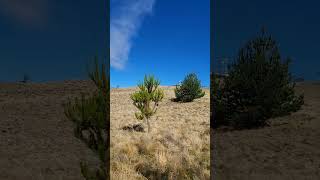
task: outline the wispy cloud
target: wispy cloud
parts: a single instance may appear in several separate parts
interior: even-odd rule
[[[110,54],[111,66],[116,69],[121,69],[125,68],[125,66],[128,60],[129,55],[132,45],[132,39],[137,33],[145,16],[152,13],[155,0],[125,0],[119,1],[113,0],[111,9],[112,9],[110,28]]]
[[[1,0],[0,3],[0,13],[3,15],[13,19],[14,20],[25,25],[29,25],[42,24],[47,18],[48,9],[49,5],[48,4],[48,0],[27,0],[29,1],[23,0]]]

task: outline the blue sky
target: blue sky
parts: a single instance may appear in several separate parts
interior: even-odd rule
[[[86,63],[91,60],[93,56],[97,55],[102,60],[106,61],[108,43],[107,38],[107,18],[106,1],[90,1],[85,0],[71,1],[41,0],[31,0],[27,1],[19,0],[0,1],[0,81],[16,81],[22,79],[23,73],[27,73],[33,81],[57,81],[69,79],[83,79],[87,78],[86,71]]]
[[[320,13],[319,9],[320,5],[320,1],[287,1],[271,0],[267,1],[237,0],[214,0],[213,9],[213,54],[214,60],[223,57],[235,57],[240,47],[244,45],[246,41],[256,36],[259,32],[262,26],[266,27],[267,31],[276,39],[279,44],[283,57],[291,57],[292,61],[291,69],[294,75],[301,76],[309,80],[320,80],[320,63],[318,51],[319,51],[320,33],[320,25],[319,21],[320,17]]]
[[[152,74],[159,78],[162,85],[172,85],[177,83],[184,78],[185,75],[193,72],[197,74],[203,85],[209,86],[210,58],[210,1],[206,0],[198,1],[194,0],[184,1],[160,0],[140,0],[134,1],[126,0],[122,0],[120,4],[118,0],[111,0],[111,86],[114,87],[118,86],[122,87],[135,86],[143,78],[145,74]]]
[[[107,54],[107,22],[106,1],[92,1],[80,0],[76,2],[48,0],[31,0],[27,2],[20,0],[0,1],[0,81],[14,81],[21,80],[23,73],[28,73],[34,81],[45,81],[71,79],[86,79],[85,64],[97,54],[104,61]],[[131,36],[123,37],[116,56],[120,63],[113,64],[111,71],[111,86],[133,86],[147,74],[154,74],[166,85],[175,84],[191,71],[197,73],[204,85],[208,85],[209,77],[209,11],[209,0],[194,1],[146,0],[111,0],[111,18],[124,20],[128,17],[130,27],[121,32]],[[293,59],[292,69],[293,73],[311,80],[320,79],[318,53],[318,43],[320,39],[320,26],[318,22],[320,15],[318,9],[320,2],[316,1],[281,1],[271,0],[266,3],[264,1],[238,0],[215,0],[213,5],[213,56],[215,60],[219,57],[234,57],[241,46],[249,39],[253,38],[263,25],[274,36],[280,45],[280,49],[284,57],[289,56]],[[122,13],[131,2],[140,2],[138,10],[142,8],[142,12],[131,9],[134,16]]]

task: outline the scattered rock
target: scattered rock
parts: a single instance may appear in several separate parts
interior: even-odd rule
[[[132,124],[122,127],[122,130],[134,131],[141,132],[145,132],[144,129],[143,125],[140,123],[138,124],[134,124],[130,125]]]

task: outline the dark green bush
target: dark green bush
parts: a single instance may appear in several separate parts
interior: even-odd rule
[[[203,97],[206,94],[202,91],[201,87],[201,83],[199,79],[198,81],[197,75],[193,73],[187,75],[181,84],[176,86],[175,91],[176,101],[189,102],[193,101],[195,99]]]
[[[98,61],[96,61],[94,71],[90,72],[89,75],[90,79],[93,81],[97,88],[96,92],[90,95],[86,95],[82,94],[80,99],[76,97],[73,101],[69,100],[65,106],[65,114],[68,119],[72,120],[75,124],[74,132],[76,137],[80,139],[87,144],[89,148],[93,150],[97,155],[101,161],[100,167],[93,171],[89,168],[87,164],[82,161],[80,165],[82,174],[86,179],[91,180],[95,179],[102,180],[107,179],[107,161],[109,157],[109,114],[110,110],[109,99],[109,78],[106,77],[105,68],[103,64],[100,72],[99,69]]]
[[[303,103],[303,95],[296,96],[294,91],[295,85],[289,72],[290,59],[282,60],[275,40],[263,32],[260,36],[248,42],[244,47],[240,49],[239,53],[235,61],[229,68],[228,76],[224,78],[223,83],[218,83],[212,82],[212,105],[212,114],[214,121],[216,127],[220,125],[230,125],[239,128],[250,128],[265,125],[268,118],[285,115],[300,109]],[[217,80],[217,77],[212,78]]]

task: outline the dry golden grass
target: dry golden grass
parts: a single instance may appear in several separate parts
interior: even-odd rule
[[[209,179],[210,175],[210,118],[209,120],[210,99],[209,90],[205,90],[206,94],[205,96],[190,103],[179,103],[170,101],[174,96],[174,87],[163,87],[165,94],[165,99],[159,104],[159,109],[155,116],[151,119],[151,133],[143,132],[127,131],[120,129],[124,126],[131,124],[142,123],[135,118],[134,114],[137,110],[133,105],[130,96],[136,89],[135,88],[119,89],[112,89],[111,92],[111,152],[111,179],[125,179],[129,180],[138,179]]]

